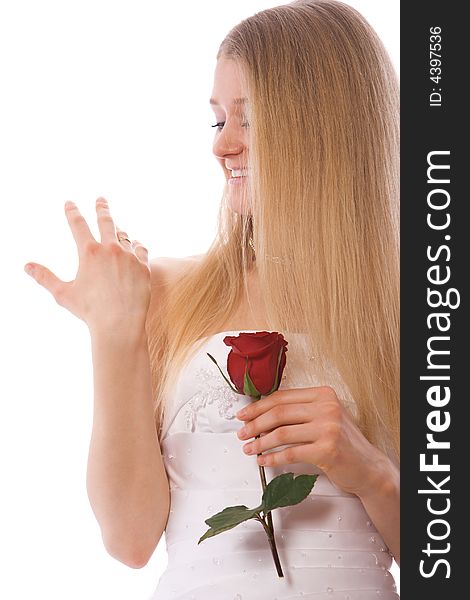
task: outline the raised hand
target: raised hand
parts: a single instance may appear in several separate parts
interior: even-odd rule
[[[69,201],[65,203],[65,213],[78,249],[79,265],[76,277],[73,281],[66,282],[61,280],[45,266],[35,263],[28,263],[34,267],[31,272],[24,268],[36,281],[50,292],[57,303],[85,322],[91,330],[122,326],[139,327],[144,325],[150,302],[151,276],[147,249],[138,241],[117,240],[117,232],[121,231],[115,224],[111,215],[107,201],[103,198],[98,198],[96,202],[97,221],[101,239],[101,243],[95,240],[85,220],[74,203]],[[128,235],[122,232],[122,237]]]

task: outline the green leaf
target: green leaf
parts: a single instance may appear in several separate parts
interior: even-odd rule
[[[294,474],[290,472],[281,474],[270,481],[265,490],[262,497],[265,512],[268,512],[276,508],[294,505],[299,503],[305,499],[313,487],[318,475],[307,475],[305,474],[299,475],[294,479]]]
[[[245,394],[254,397],[260,398],[260,394],[259,392],[252,381],[248,373],[248,357],[246,357],[246,365],[244,377],[244,390]]]
[[[243,522],[253,518],[259,518],[259,512],[264,509],[263,505],[250,509],[244,505],[239,505],[228,507],[205,520],[205,523],[211,527],[199,540],[197,545],[207,538],[212,537],[218,534],[231,529]]]
[[[232,384],[227,378],[223,372],[220,368],[215,358],[208,353],[206,353],[213,362],[215,363],[225,380],[231,388],[235,393],[242,394],[236,388],[232,386]]]

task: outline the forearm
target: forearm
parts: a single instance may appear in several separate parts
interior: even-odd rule
[[[391,461],[387,461],[387,466],[376,479],[375,485],[369,487],[365,493],[359,496],[368,514],[387,545],[397,564],[400,564],[400,478],[398,469]]]
[[[89,500],[102,532],[103,540],[109,552],[117,557],[137,555],[144,556],[154,548],[164,527],[169,506],[168,486],[153,416],[151,378],[147,340],[144,329],[136,331],[130,329],[126,331],[109,330],[91,333],[94,380],[94,404],[93,425],[87,466],[87,488]]]

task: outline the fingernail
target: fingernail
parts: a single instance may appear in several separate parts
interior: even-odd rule
[[[240,439],[244,439],[246,436],[246,431],[245,426],[238,431],[238,436]]]
[[[238,418],[243,417],[246,415],[246,410],[244,409],[239,410],[236,414],[236,415]]]
[[[26,265],[25,265],[24,269],[27,274],[32,275],[34,273],[34,269],[33,265],[28,264]]]

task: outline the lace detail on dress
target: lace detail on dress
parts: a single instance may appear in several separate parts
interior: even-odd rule
[[[187,431],[195,432],[198,418],[198,412],[207,406],[213,404],[217,407],[219,416],[224,419],[229,420],[235,419],[235,413],[239,410],[239,406],[232,410],[233,404],[239,404],[240,400],[238,396],[243,396],[232,391],[219,372],[200,367],[195,374],[195,378],[199,383],[196,393],[190,397],[185,407],[184,415]]]
[[[164,416],[160,425],[159,438],[164,441],[167,435],[179,432],[196,433],[215,433],[234,432],[242,426],[235,414],[239,409],[253,401],[250,397],[233,391],[216,366],[214,366],[204,350],[209,350],[216,356],[225,376],[229,379],[225,365],[229,351],[220,338],[226,334],[236,332],[221,332],[207,339],[205,348],[200,350],[183,368],[174,390],[174,395],[169,406],[165,407]],[[336,370],[332,368],[321,374],[315,363],[315,357],[307,355],[309,368],[305,371],[299,367],[302,347],[304,340],[300,335],[292,336],[287,362],[280,383],[279,390],[330,385],[334,388],[339,399],[355,418],[357,414],[357,405]]]

